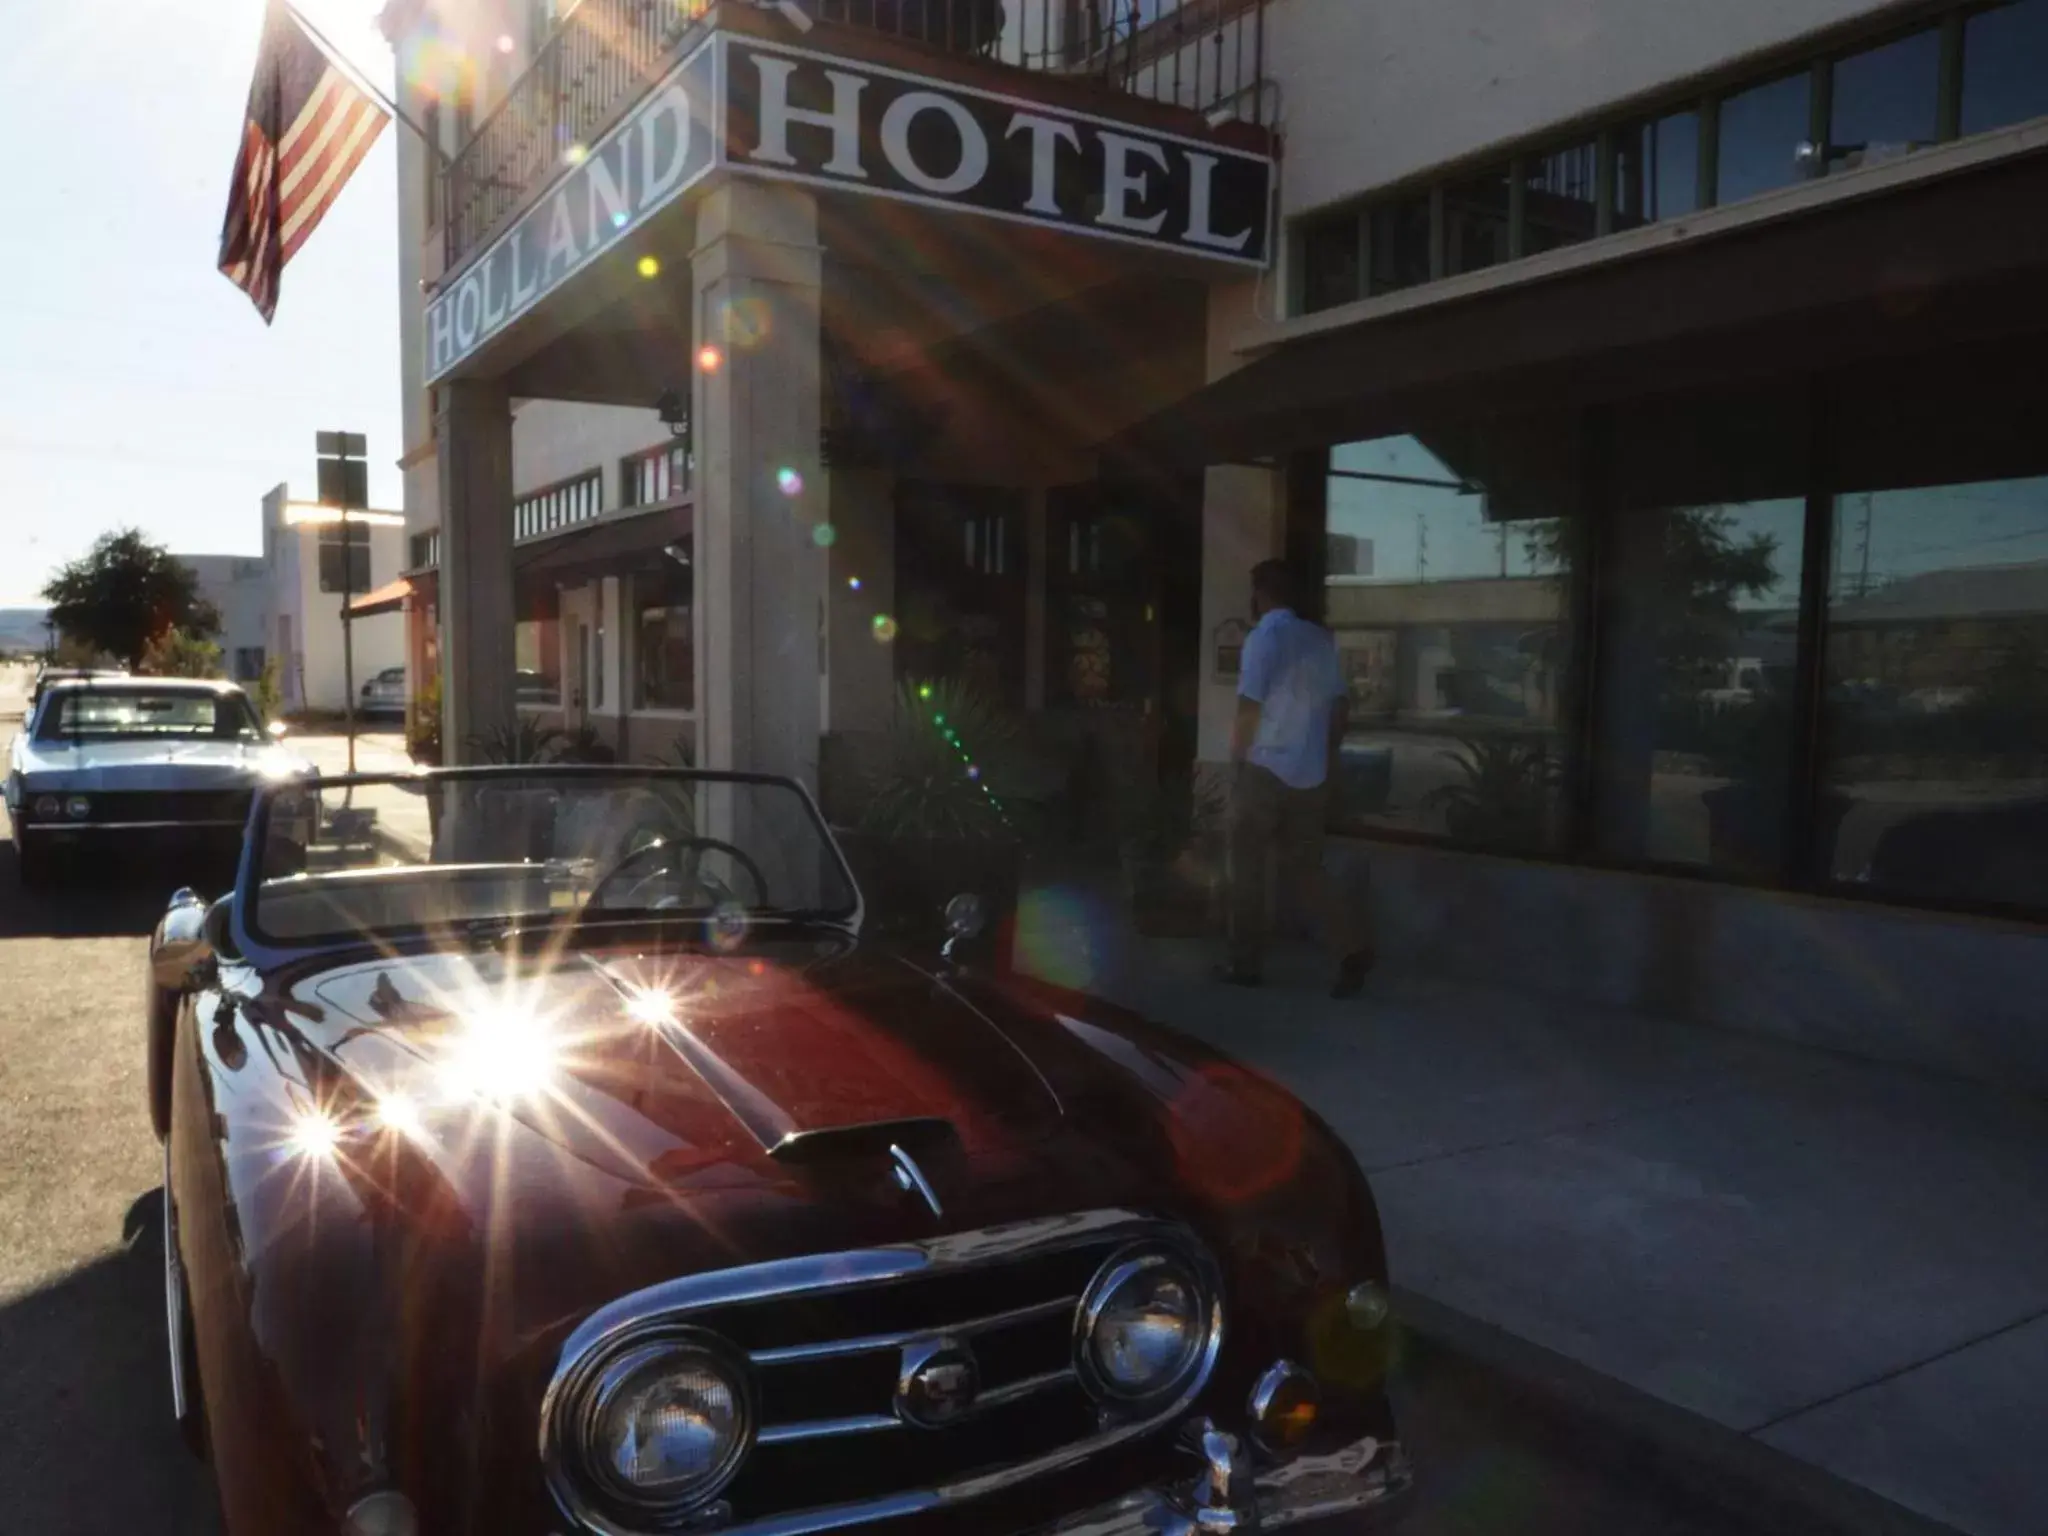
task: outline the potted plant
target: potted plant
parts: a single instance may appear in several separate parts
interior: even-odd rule
[[[946,937],[944,911],[956,895],[976,894],[987,917],[985,942],[996,965],[1006,965],[1018,897],[1027,808],[1003,798],[1004,765],[1018,738],[1017,722],[975,690],[956,681],[902,685],[889,727],[861,776],[861,808],[852,826],[838,829],[839,840],[866,898],[869,931],[886,939],[935,951]]]
[[[1119,849],[1127,895],[1138,931],[1151,936],[1201,936],[1213,931],[1225,877],[1221,827],[1224,806],[1221,795],[1191,774],[1180,774],[1155,784],[1135,786],[1127,795],[1121,818],[1123,831]]]
[[[1563,772],[1546,739],[1509,734],[1464,735],[1456,748],[1438,754],[1457,769],[1458,779],[1428,791],[1420,800],[1422,809],[1442,813],[1446,830],[1453,840],[1494,848],[1521,850],[1540,848],[1547,842]]]

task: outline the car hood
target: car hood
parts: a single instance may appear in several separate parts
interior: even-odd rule
[[[233,787],[260,777],[306,771],[308,765],[289,752],[269,744],[206,740],[152,741],[37,741],[26,745],[19,763],[24,774],[40,782],[48,778],[78,791],[135,789]]]
[[[898,960],[842,951],[836,943],[773,961],[747,955],[670,958],[656,967],[630,954],[579,954],[546,963],[488,952],[385,958],[326,971],[292,988],[322,1015],[307,1031],[371,1101],[400,1094],[445,1149],[481,1122],[503,1118],[498,1149],[555,1162],[564,1180],[577,1173],[661,1192],[802,1183],[818,1165],[885,1154],[890,1142],[938,1146],[970,1160],[1026,1145],[1058,1124],[1062,1106],[1040,1071],[1009,1036],[946,987]]]

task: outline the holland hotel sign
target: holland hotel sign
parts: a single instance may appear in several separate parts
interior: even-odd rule
[[[1269,262],[1269,158],[810,51],[718,34],[682,61],[429,305],[427,315],[428,379],[443,379],[520,316],[590,263],[621,246],[643,223],[719,169],[970,211],[1259,268]]]

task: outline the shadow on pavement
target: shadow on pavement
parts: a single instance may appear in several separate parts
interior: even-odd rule
[[[110,849],[105,865],[69,870],[47,886],[33,890],[24,888],[19,879],[16,853],[11,841],[0,840],[0,937],[82,937],[148,935],[162,915],[170,895],[182,885],[190,885],[209,896],[221,895],[232,886],[232,871],[176,867],[162,860],[137,860]]]
[[[9,1530],[62,1532],[76,1536],[218,1536],[219,1523],[206,1470],[185,1449],[171,1416],[165,1361],[160,1192],[153,1190],[136,1201],[123,1221],[122,1248],[0,1308],[0,1497]]]

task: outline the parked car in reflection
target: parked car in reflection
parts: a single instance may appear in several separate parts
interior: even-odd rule
[[[171,851],[198,861],[234,862],[257,784],[314,771],[266,729],[243,691],[227,682],[118,676],[52,682],[12,743],[4,790],[21,882],[40,885],[62,866],[106,870],[140,852]]]
[[[1285,1090],[1126,1011],[981,964],[974,893],[949,905],[945,953],[888,952],[863,938],[864,901],[808,794],[788,780],[686,771],[546,766],[280,784],[259,793],[237,885],[218,901],[181,891],[150,944],[149,1113],[163,1143],[171,1401],[191,1440],[209,1446],[230,1536],[286,1531],[559,1533],[1088,1532],[1098,1536],[1272,1528],[1391,1507],[1411,1480],[1386,1397],[1389,1280],[1374,1196],[1342,1142]],[[363,808],[417,831],[417,847],[359,836]]]
[[[409,702],[406,667],[396,666],[383,669],[363,683],[359,691],[358,709],[361,714],[371,716],[404,718]]]

